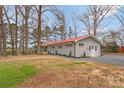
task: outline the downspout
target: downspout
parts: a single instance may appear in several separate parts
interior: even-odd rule
[[[51,46],[49,46],[50,50],[50,55],[51,53]]]
[[[74,57],[76,57],[76,46],[75,43],[77,42],[74,42]]]

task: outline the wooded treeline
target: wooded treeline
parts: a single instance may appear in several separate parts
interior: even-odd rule
[[[41,44],[46,41],[52,40],[65,39],[75,37],[79,36],[78,35],[78,26],[76,22],[81,22],[83,27],[82,31],[85,30],[85,33],[81,35],[90,34],[99,35],[103,35],[107,32],[104,33],[102,29],[108,25],[108,23],[105,24],[104,20],[107,20],[108,16],[117,20],[120,22],[120,29],[117,29],[117,31],[114,31],[110,29],[109,30],[110,33],[104,36],[102,39],[105,39],[106,36],[109,36],[114,42],[116,38],[117,39],[120,40],[122,47],[124,44],[122,33],[124,29],[124,8],[117,8],[122,6],[95,6],[88,6],[87,12],[83,13],[78,13],[78,11],[72,14],[72,20],[70,20],[74,23],[70,26],[67,22],[68,20],[64,11],[60,10],[57,6],[49,5],[50,6],[38,5],[24,5],[6,6],[0,5],[0,56],[12,55],[25,54],[31,54],[33,53],[40,54],[42,53],[41,48]],[[52,15],[56,18],[54,19],[50,19],[46,13]],[[50,24],[48,20],[54,20],[54,24]],[[114,13],[116,12],[114,11],[118,12],[120,13]]]

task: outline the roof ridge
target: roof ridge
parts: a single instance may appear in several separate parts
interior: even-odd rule
[[[45,44],[48,45],[58,44],[71,42],[77,41],[81,39],[84,39],[91,36],[95,36],[93,35],[85,35],[87,36],[83,36],[71,38],[63,40],[59,40],[55,41],[56,40],[46,42]]]

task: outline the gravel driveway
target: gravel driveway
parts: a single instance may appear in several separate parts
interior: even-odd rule
[[[99,57],[93,58],[81,58],[81,60],[91,61],[95,61],[103,63],[115,65],[124,66],[124,56],[114,55],[104,55]]]
[[[97,62],[108,64],[109,64],[115,65],[124,66],[124,55],[116,55],[106,54],[108,55],[99,56],[101,57],[87,58],[73,58],[62,56],[58,56],[61,57],[62,57],[73,60],[84,61]],[[55,55],[54,54],[54,56],[55,56]]]

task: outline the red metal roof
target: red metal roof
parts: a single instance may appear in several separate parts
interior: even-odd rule
[[[79,41],[79,40],[87,38],[91,36],[95,36],[93,35],[89,35],[85,36],[82,36],[74,38],[72,38],[64,40],[52,41],[47,42],[41,45],[43,46],[52,45],[59,44],[72,42]]]

